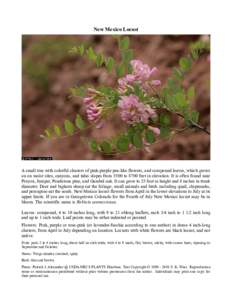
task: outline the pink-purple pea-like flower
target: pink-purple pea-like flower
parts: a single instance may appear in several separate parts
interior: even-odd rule
[[[146,64],[139,60],[132,60],[130,63],[132,67],[132,74],[128,74],[124,77],[119,79],[118,82],[119,86],[119,90],[121,93],[125,92],[128,86],[130,86],[136,81],[140,83],[142,88],[147,92],[150,88],[159,86],[161,84],[161,80],[151,80],[152,76],[156,75],[158,71],[159,70],[155,67],[151,68]]]
[[[136,78],[136,80],[143,82],[149,80],[151,76],[155,75],[157,73],[158,69],[155,67],[154,66],[151,70],[150,68],[147,64],[143,64],[142,61],[138,60],[132,60],[131,63],[133,70],[132,74],[134,74]]]
[[[157,127],[155,127],[149,126],[149,129],[153,131],[156,135],[160,135],[160,129]]]
[[[97,106],[96,101],[95,103],[94,97],[86,97],[82,100],[84,101],[87,117],[90,122],[94,122],[98,121],[101,114],[101,107]]]
[[[149,120],[149,118],[154,117],[156,114],[155,110],[150,107],[149,105],[145,105],[144,103],[140,102],[137,96],[133,95],[128,95],[130,96],[122,96],[120,102],[119,100],[118,107],[119,107],[121,111],[120,110],[121,119],[128,124],[133,124],[141,122],[145,124],[148,124]]]

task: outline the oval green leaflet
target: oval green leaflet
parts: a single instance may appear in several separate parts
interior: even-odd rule
[[[61,135],[61,130],[59,126],[55,125],[54,126],[54,131],[57,137],[60,137]]]
[[[112,152],[112,148],[110,143],[106,141],[104,141],[100,143],[100,148],[102,151],[103,152],[108,154]]]
[[[132,144],[137,148],[141,148],[143,147],[143,143],[141,133],[137,132],[135,132],[132,137]]]
[[[149,129],[148,128],[145,132],[145,137],[146,141],[150,144],[153,144],[155,141],[155,135],[153,131]]]
[[[68,120],[65,120],[64,123],[64,127],[65,131],[68,135],[72,135],[75,131],[75,128],[72,122]]]
[[[123,136],[119,137],[119,138],[116,143],[116,146],[119,151],[122,152],[128,151],[130,141],[128,137],[126,136]]]
[[[76,127],[80,129],[84,129],[86,126],[84,121],[80,115],[78,114],[77,113],[75,121]]]

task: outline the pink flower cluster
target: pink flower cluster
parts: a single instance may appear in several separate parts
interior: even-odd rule
[[[128,124],[133,124],[141,122],[143,122],[144,124],[148,124],[149,120],[150,117],[154,117],[156,115],[155,110],[150,107],[149,105],[145,105],[145,104],[139,101],[138,97],[134,95],[129,95],[131,96],[122,96],[120,102],[119,100],[118,107],[122,110],[120,111],[121,119]]]
[[[133,60],[132,59],[131,64],[133,68],[133,73],[137,80],[142,81],[142,82],[150,79],[151,76],[156,74],[158,70],[156,67],[153,67],[151,70],[150,68],[147,64],[143,64],[140,60]]]
[[[102,109],[101,106],[98,106],[93,96],[91,97],[85,97],[83,100],[83,101],[85,105],[87,117],[90,122],[92,122],[96,123],[96,128],[101,128],[103,125],[103,121],[99,118],[101,117],[101,113]]]
[[[93,98],[94,97],[87,97],[83,99],[84,105],[85,103],[87,117],[89,121],[94,121],[98,120],[99,117],[101,112],[100,111],[100,110]]]
[[[132,85],[135,81],[139,82],[144,90],[147,91],[151,86],[155,87],[160,85],[162,81],[158,80],[151,80],[152,76],[157,74],[158,70],[155,66],[151,70],[150,68],[147,64],[143,64],[140,60],[133,60],[130,62],[133,69],[131,74],[126,75],[125,77],[121,78],[118,80],[119,86],[119,91],[123,93],[124,92],[126,91],[128,85]]]

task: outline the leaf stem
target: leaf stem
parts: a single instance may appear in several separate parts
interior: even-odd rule
[[[190,127],[199,129],[200,130],[208,134],[209,135],[210,135],[210,131],[205,127],[191,120],[189,120],[190,124],[191,124]],[[169,109],[165,108],[165,109],[171,113],[174,113],[180,117],[184,119],[184,117],[181,113],[170,111]]]

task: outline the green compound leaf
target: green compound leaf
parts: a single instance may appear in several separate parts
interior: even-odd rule
[[[55,125],[54,126],[54,131],[57,137],[60,137],[61,135],[61,130],[59,126]]]
[[[84,129],[86,126],[86,125],[84,121],[80,115],[78,113],[76,116],[75,123],[76,127],[80,129]]]
[[[110,143],[106,141],[104,141],[100,143],[100,148],[102,151],[103,152],[108,154],[112,152],[112,147]]]
[[[119,40],[119,47],[121,51],[126,50],[129,48],[129,37],[125,37]]]
[[[52,134],[50,129],[48,128],[44,130],[45,136],[46,137],[49,139],[52,137]]]
[[[104,58],[102,54],[98,54],[96,57],[96,63],[97,67],[101,67],[104,61]]]
[[[192,85],[187,91],[187,95],[189,100],[192,100],[195,96],[195,89]]]
[[[179,64],[181,68],[181,70],[185,72],[185,71],[189,71],[190,67],[191,69],[192,63],[192,62],[190,58],[186,57],[182,57],[179,61]]]
[[[160,130],[160,137],[163,138],[169,138],[171,132],[169,127],[161,127]]]
[[[107,60],[106,58],[105,64],[108,71],[109,72],[111,72],[115,64],[115,60],[111,57],[110,56]]]
[[[145,137],[146,141],[150,144],[153,144],[155,141],[155,135],[153,131],[149,129],[148,128],[145,132]]]
[[[132,144],[137,148],[142,148],[143,146],[143,144],[142,137],[140,132],[135,132],[133,135],[132,140]]]
[[[95,140],[91,140],[90,142],[89,140],[89,146],[92,151],[95,152],[98,150],[98,145],[96,141]]]
[[[72,135],[75,131],[75,127],[71,121],[67,120],[65,120],[64,125],[65,132],[69,135]]]
[[[127,136],[122,136],[121,138],[120,136],[116,143],[116,146],[119,151],[122,152],[128,151],[129,147],[130,140],[129,139]]]

